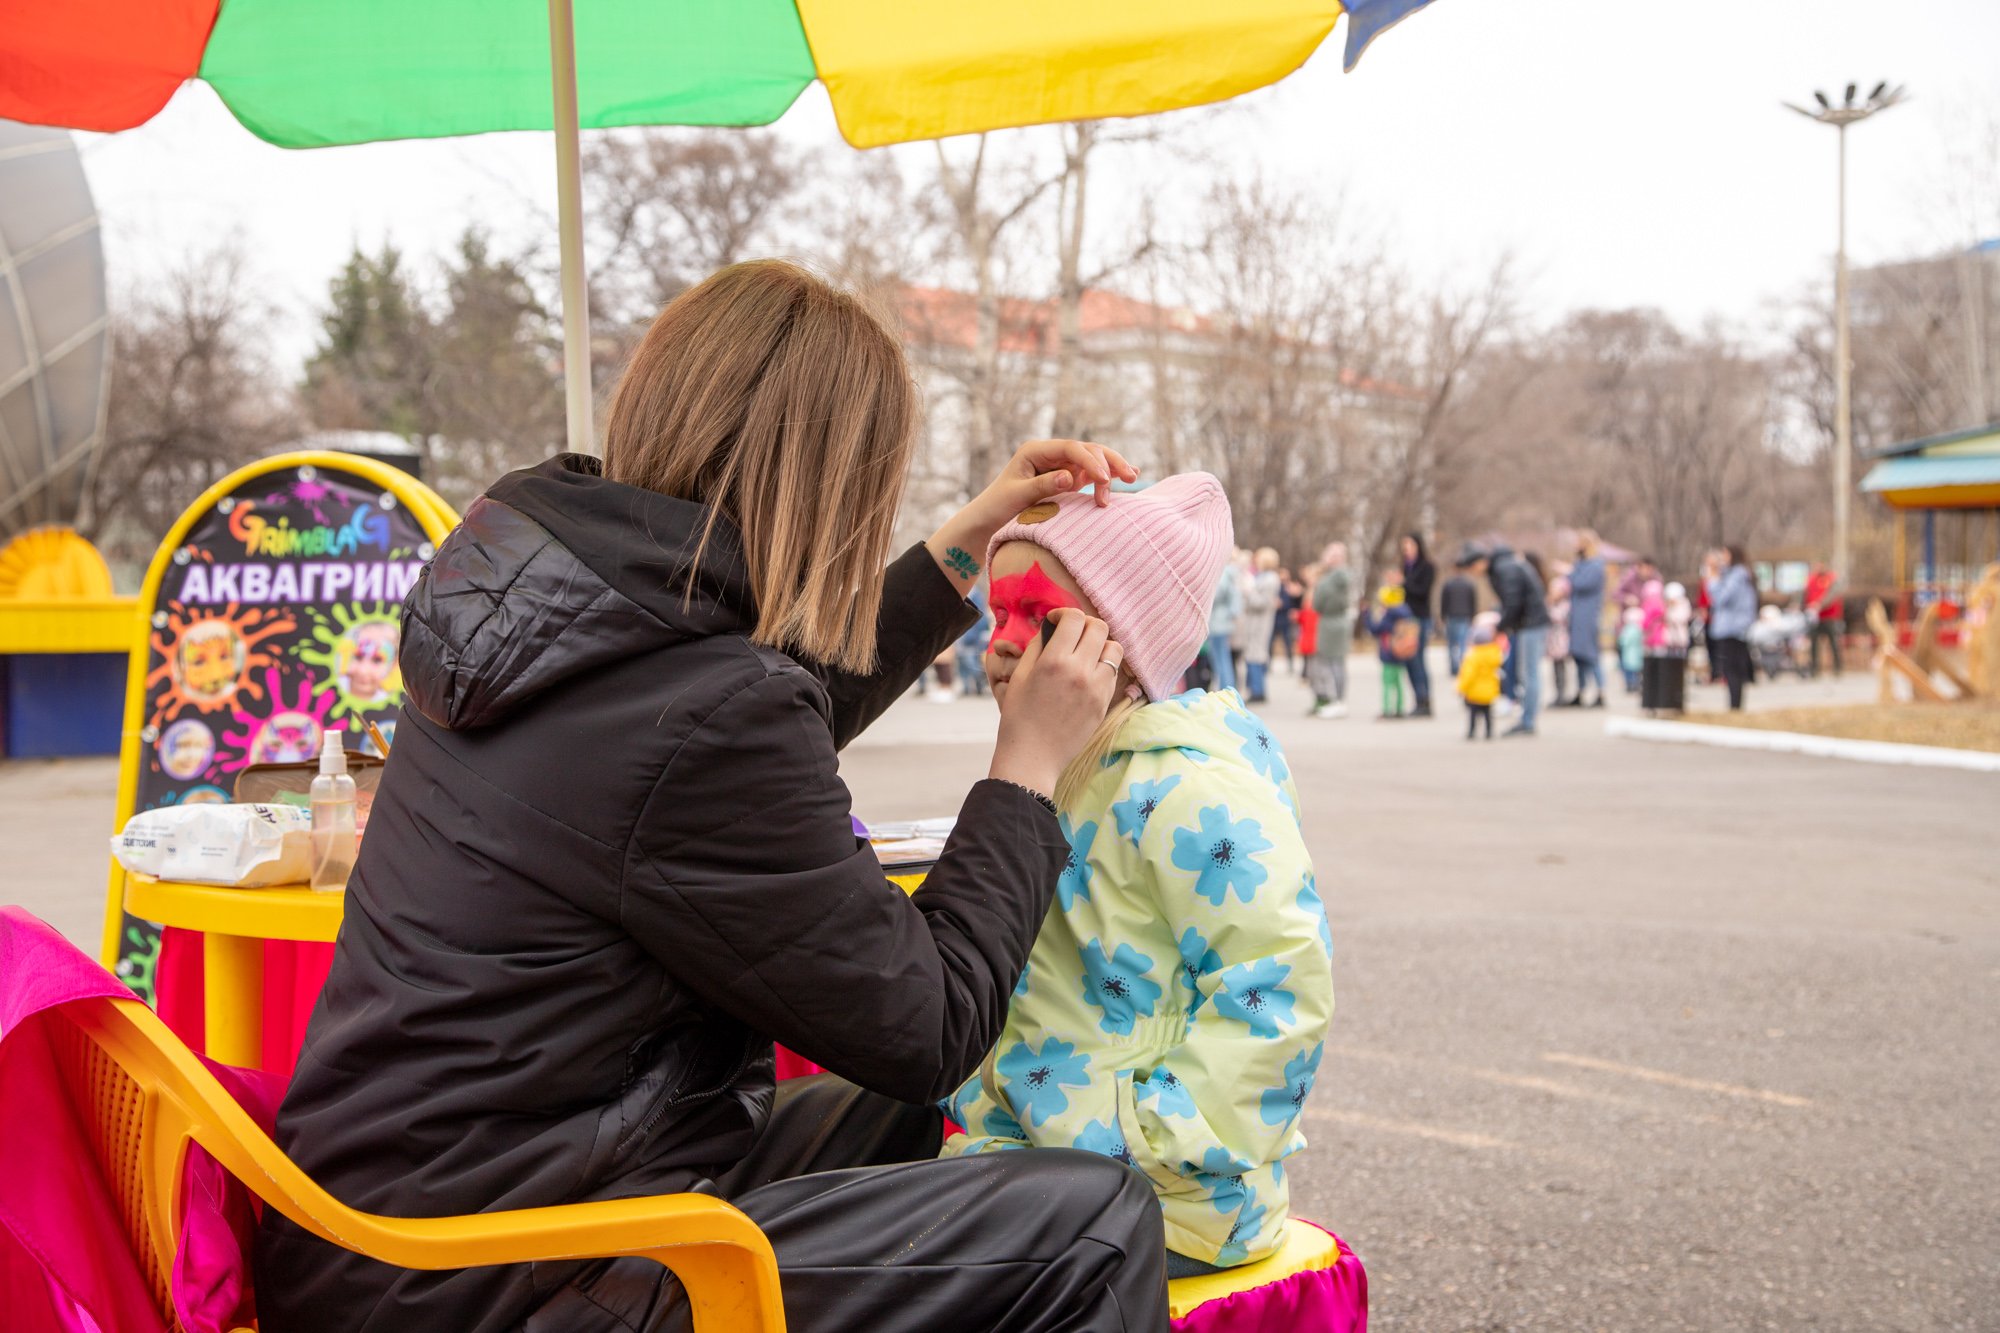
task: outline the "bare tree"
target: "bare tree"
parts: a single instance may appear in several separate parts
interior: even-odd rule
[[[1718,329],[1688,336],[1656,311],[1630,310],[1575,314],[1556,335],[1560,382],[1575,404],[1573,425],[1600,469],[1612,470],[1629,497],[1651,545],[1668,569],[1691,574],[1703,548],[1727,542],[1757,543],[1786,536],[1786,516],[1774,507],[1791,465],[1774,445],[1778,406],[1772,365],[1744,351]]]
[[[1472,287],[1441,286],[1421,298],[1405,328],[1392,330],[1389,350],[1406,349],[1403,356],[1379,355],[1375,363],[1379,393],[1400,401],[1406,414],[1404,430],[1388,433],[1372,458],[1375,465],[1364,494],[1368,500],[1356,524],[1367,568],[1390,559],[1396,541],[1408,531],[1436,533],[1451,518],[1458,531],[1471,531],[1461,510],[1511,469],[1508,444],[1519,437],[1507,431],[1521,396],[1533,379],[1533,369],[1515,358],[1495,356],[1496,346],[1511,333],[1517,319],[1511,261],[1504,256]]]
[[[188,503],[231,470],[267,453],[296,433],[299,419],[292,398],[262,356],[270,341],[271,310],[260,300],[239,240],[176,264],[154,287],[129,300],[116,320],[105,446],[81,527],[114,561],[144,563],[160,538]]]
[[[668,300],[712,271],[769,249],[807,180],[808,157],[771,131],[653,129],[595,137],[586,145],[583,166],[592,230],[594,270],[603,293],[593,289],[593,309],[602,308],[609,320],[629,323],[648,319]]]
[[[1058,127],[1062,148],[1062,166],[1058,184],[1056,242],[1057,271],[1056,310],[1051,351],[1054,367],[1050,431],[1057,438],[1071,438],[1083,433],[1079,361],[1083,351],[1082,309],[1086,291],[1106,286],[1144,263],[1161,246],[1150,198],[1142,199],[1137,225],[1126,241],[1086,271],[1085,260],[1090,177],[1093,154],[1106,147],[1158,146],[1171,131],[1157,119],[1147,119],[1113,131],[1100,121],[1075,122]]]
[[[976,135],[969,159],[955,162],[942,141],[935,143],[938,183],[947,203],[956,249],[970,271],[974,304],[974,340],[970,358],[961,372],[969,412],[965,472],[968,494],[978,489],[998,466],[1002,402],[1012,387],[1005,382],[1002,359],[1006,258],[1004,247],[1012,232],[1062,177],[1038,172],[1033,163],[1019,156],[1003,157],[994,134]]]

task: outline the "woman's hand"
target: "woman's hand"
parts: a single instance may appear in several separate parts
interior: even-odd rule
[[[1075,608],[1059,608],[1051,614],[1055,629],[1046,637],[1035,635],[1011,677],[989,777],[1008,780],[1052,796],[1063,769],[1080,752],[1111,707],[1124,651],[1110,639],[1106,623]]]
[[[1136,481],[1139,471],[1114,449],[1075,440],[1036,440],[1021,445],[986,488],[940,528],[926,544],[940,568],[964,590],[977,580],[993,533],[1025,509],[1056,496],[1079,491],[1094,484],[1097,504],[1108,505],[1112,480]]]
[[[1108,504],[1112,480],[1135,481],[1139,471],[1113,449],[1087,442],[1071,440],[1037,440],[1023,443],[982,494],[967,506],[993,518],[995,529],[1035,503],[1096,484],[1095,501],[1101,507]]]

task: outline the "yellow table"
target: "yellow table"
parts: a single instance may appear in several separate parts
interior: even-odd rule
[[[205,1053],[222,1063],[251,1068],[262,1066],[263,1004],[263,940],[331,942],[336,938],[344,912],[345,892],[316,892],[303,885],[252,889],[166,881],[135,875],[127,878],[124,907],[136,917],[203,933]]]
[[[262,888],[240,888],[167,881],[134,874],[128,877],[123,904],[132,916],[203,933],[205,1053],[221,1063],[251,1068],[261,1067],[263,1027],[263,940],[335,941],[344,914],[345,892],[316,892],[303,885]],[[930,864],[902,869],[891,866],[890,881],[911,894],[921,885]]]

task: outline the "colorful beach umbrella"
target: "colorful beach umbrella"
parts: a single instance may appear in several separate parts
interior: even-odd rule
[[[565,317],[572,385],[572,447],[577,444],[584,329],[576,129],[644,125],[750,126],[774,122],[814,79],[825,84],[843,136],[857,148],[1041,123],[1142,115],[1226,99],[1281,79],[1307,60],[1345,12],[1348,69],[1377,34],[1430,0],[822,0],[575,0],[509,0],[0,0],[0,118],[103,132],[133,128],[157,113],[185,80],[202,79],[251,132],[277,145],[298,148],[524,129],[556,129],[563,229]]]

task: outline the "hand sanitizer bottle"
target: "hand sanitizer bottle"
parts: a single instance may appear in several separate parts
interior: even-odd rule
[[[337,728],[324,729],[319,774],[310,787],[312,888],[317,891],[343,891],[357,855],[356,812],[356,786],[348,773],[342,744],[344,733]]]

